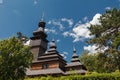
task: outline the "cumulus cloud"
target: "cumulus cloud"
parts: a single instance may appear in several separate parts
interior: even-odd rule
[[[86,15],[83,19],[84,22],[88,22],[88,17]]]
[[[30,44],[30,40],[29,40],[25,43],[23,44],[25,45],[29,45]]]
[[[98,48],[96,45],[87,45],[89,46],[84,46],[84,50],[90,51],[89,52],[89,54],[99,52],[95,49]]]
[[[100,23],[98,19],[99,17],[100,19],[101,14],[97,13],[93,18],[92,20],[83,24],[82,25],[81,21],[78,22],[76,26],[76,27],[73,28],[72,31],[69,32],[69,31],[64,32],[63,35],[63,36],[68,37],[70,36],[74,38],[73,42],[82,41],[85,39],[92,38],[95,36],[91,35],[90,36],[90,32],[88,28],[89,26],[90,28],[90,24],[95,25],[100,25]],[[86,17],[86,19],[87,19],[87,18]]]
[[[57,39],[56,42],[59,43],[60,41],[60,39]]]
[[[4,3],[3,2],[3,0],[0,0],[0,4]]]
[[[107,7],[104,9],[109,10],[111,9],[111,7]]]
[[[64,27],[60,21],[51,20],[47,22],[49,23],[47,24],[51,24],[55,26],[59,26],[57,27],[62,31],[63,31]]]
[[[73,42],[82,41],[83,39],[75,34],[75,33],[67,31],[62,34],[64,37],[70,37],[74,38]]]
[[[66,58],[65,54],[60,54],[65,60],[67,57]]]
[[[101,15],[102,14],[97,13],[89,23],[93,25],[100,25],[99,19]]]
[[[67,31],[62,34],[66,37],[68,37],[70,33]]]
[[[95,45],[92,45],[84,46],[84,50],[90,51],[89,52],[89,54],[94,54],[98,52],[103,52],[109,48],[107,47],[102,48],[104,49],[98,49],[97,50],[98,46],[94,44]]]
[[[92,38],[93,36],[94,35],[90,35],[90,31],[89,31],[88,27],[90,27],[90,24],[95,25],[100,25],[100,23],[98,19],[99,17],[100,19],[101,14],[97,13],[90,22],[87,22],[83,24],[79,24],[78,26],[73,28],[74,38],[75,38],[74,41],[75,42],[88,38]]]
[[[68,52],[62,52],[66,55],[68,55]]]
[[[73,20],[72,19],[62,18],[61,21],[68,22],[69,27],[72,27],[73,23]]]
[[[63,52],[63,53],[59,55],[63,56],[64,59],[66,59],[68,54],[68,52]]]
[[[88,27],[88,24],[82,24],[78,26],[72,29],[74,30],[71,32],[69,32],[67,31],[62,34],[66,37],[69,37],[70,36],[74,38],[73,42],[82,41],[87,38],[91,38],[94,37],[89,35],[90,33],[90,32],[87,27]]]
[[[88,31],[89,24],[87,22],[86,24],[82,24],[74,28],[73,29],[73,33],[75,34],[75,38],[78,38],[76,39],[81,38],[89,38],[93,37],[89,35],[90,33],[89,29]],[[78,41],[78,40],[77,39],[77,41]]]
[[[62,34],[66,37],[72,36],[73,38],[75,36],[74,33],[67,31]]]
[[[62,35],[65,37],[72,37],[74,39],[73,42],[84,41],[82,40],[92,38],[95,36],[91,35],[90,36],[90,32],[88,28],[89,28],[91,24],[94,25],[100,25],[99,19],[97,18],[100,18],[101,14],[98,13],[96,14],[95,15],[91,21],[89,21],[87,16],[84,17],[83,20],[85,23],[82,23],[82,21],[78,21],[78,23],[76,23],[73,28],[69,26],[72,26],[73,26],[73,20],[72,19],[62,18],[58,20],[49,20],[48,23],[49,24],[55,25],[53,26],[56,28],[52,29],[46,29],[46,32],[51,33],[49,32],[56,33],[60,33],[58,32],[62,31]],[[63,22],[67,22],[68,23],[69,27],[70,28],[66,28],[63,26]],[[56,29],[57,27],[59,30],[59,31]]]
[[[56,30],[54,29],[50,29],[46,28],[45,31],[46,33],[50,33],[57,34]]]

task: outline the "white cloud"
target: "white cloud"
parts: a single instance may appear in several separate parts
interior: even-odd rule
[[[63,56],[64,59],[66,59],[68,54],[68,52],[63,52],[63,53],[59,55]]]
[[[101,15],[102,14],[97,13],[90,22],[90,24],[95,25],[100,25],[99,19]]]
[[[60,54],[65,60],[67,57],[66,58],[65,54]]]
[[[49,19],[48,24],[52,24],[52,21],[50,20]]]
[[[25,45],[29,45],[30,44],[30,40],[29,40],[25,43],[23,44]]]
[[[73,38],[74,38],[73,42],[82,41],[82,38],[79,38],[76,34],[72,32],[67,31],[62,34],[64,37],[69,37],[69,36]]]
[[[57,39],[56,41],[57,43],[60,42],[60,39]]]
[[[84,50],[90,51],[89,52],[89,54],[94,54],[98,52],[103,52],[109,48],[107,47],[103,47],[103,49],[98,49],[97,50],[98,46],[94,44],[95,45],[92,45],[84,46]]]
[[[63,54],[68,55],[68,52],[63,52]]]
[[[55,26],[59,26],[57,27],[62,31],[63,31],[64,27],[60,21],[51,20],[47,22],[49,23],[47,24],[51,24]]]
[[[50,33],[57,34],[56,30],[54,29],[50,29],[46,28],[45,31],[46,33]]]
[[[3,0],[0,0],[0,4],[4,3],[3,2]]]
[[[89,35],[90,33],[90,32],[87,27],[88,27],[89,24],[87,22],[86,24],[82,24],[76,27],[74,27],[72,32],[67,31],[63,33],[63,36],[68,37],[70,36],[74,38],[73,42],[82,41],[87,38],[91,38],[94,37]]]
[[[48,21],[48,24],[50,24],[54,25],[55,28],[53,29],[46,29],[46,32],[50,33],[50,32],[54,33],[59,33],[61,31],[64,32],[61,34],[65,37],[72,37],[74,39],[73,42],[84,41],[82,40],[92,38],[95,36],[91,35],[90,36],[90,32],[88,28],[90,27],[90,24],[95,25],[100,25],[100,23],[98,19],[99,17],[100,19],[101,14],[98,13],[96,14],[95,15],[91,21],[88,21],[88,17],[87,16],[83,18],[83,21],[87,23],[83,23],[80,21],[74,25],[76,26],[73,27],[73,29],[70,27],[71,26],[73,26],[73,20],[72,19],[62,18],[58,20],[52,20]],[[68,23],[70,28],[68,29],[72,29],[72,30],[68,30],[64,27],[62,22],[68,22]],[[57,28],[56,30],[57,27],[59,30],[60,31],[58,32]]]
[[[92,20],[83,24],[82,25],[80,20],[75,26],[77,27],[74,27],[72,31],[69,32],[67,31],[63,33],[63,36],[68,37],[69,37],[69,36],[74,38],[73,42],[82,41],[85,39],[92,38],[95,36],[91,35],[90,36],[90,32],[88,28],[89,26],[90,28],[90,24],[95,25],[100,25],[100,23],[98,19],[99,17],[100,19],[101,14],[97,13],[93,18]]]
[[[88,22],[88,17],[86,15],[83,19],[84,22]]]
[[[74,34],[79,37],[90,38],[91,38],[90,34],[89,36],[90,32],[88,29],[88,27],[91,25],[88,23],[84,23],[86,24],[82,24],[74,28],[73,29]]]
[[[111,7],[107,7],[104,9],[109,10],[111,9]]]
[[[70,32],[67,31],[62,34],[66,37],[70,36]]]
[[[72,19],[62,18],[61,21],[65,21],[68,22],[69,27],[72,27],[73,23],[73,20]]]
[[[74,41],[73,42],[81,41],[85,39],[86,38],[90,38],[94,37],[89,35],[90,33],[90,32],[87,27],[88,27],[89,24],[87,22],[86,24],[82,24],[76,27],[74,27],[72,32],[69,32],[67,31],[62,34],[66,37],[70,36],[74,38]]]
[[[89,54],[91,54],[94,53],[92,54],[99,52],[95,49],[98,48],[96,45],[87,45],[89,46],[84,46],[84,50],[90,51],[89,52]]]

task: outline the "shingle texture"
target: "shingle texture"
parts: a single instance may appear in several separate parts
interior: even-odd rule
[[[26,75],[31,76],[41,75],[54,74],[64,74],[64,72],[59,68],[55,68],[51,69],[47,69],[37,70],[33,70],[27,69]]]

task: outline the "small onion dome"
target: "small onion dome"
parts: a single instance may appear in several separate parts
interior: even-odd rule
[[[50,48],[55,48],[56,49],[57,48],[55,42],[54,38],[53,38],[50,44]]]
[[[79,56],[76,54],[76,50],[77,49],[73,48],[73,53],[72,58],[77,57]]]
[[[74,47],[73,52],[73,53],[72,57],[71,62],[80,62],[79,59],[78,55],[76,53],[76,49]]]

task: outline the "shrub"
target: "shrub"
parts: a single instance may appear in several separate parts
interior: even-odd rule
[[[47,76],[49,77],[42,77],[39,79],[38,78],[34,79],[28,79],[29,80],[120,80],[120,72],[118,71],[111,73],[101,73],[91,72],[90,74],[82,75],[71,75],[67,76],[55,77]],[[26,79],[26,80],[27,80],[27,79]]]

